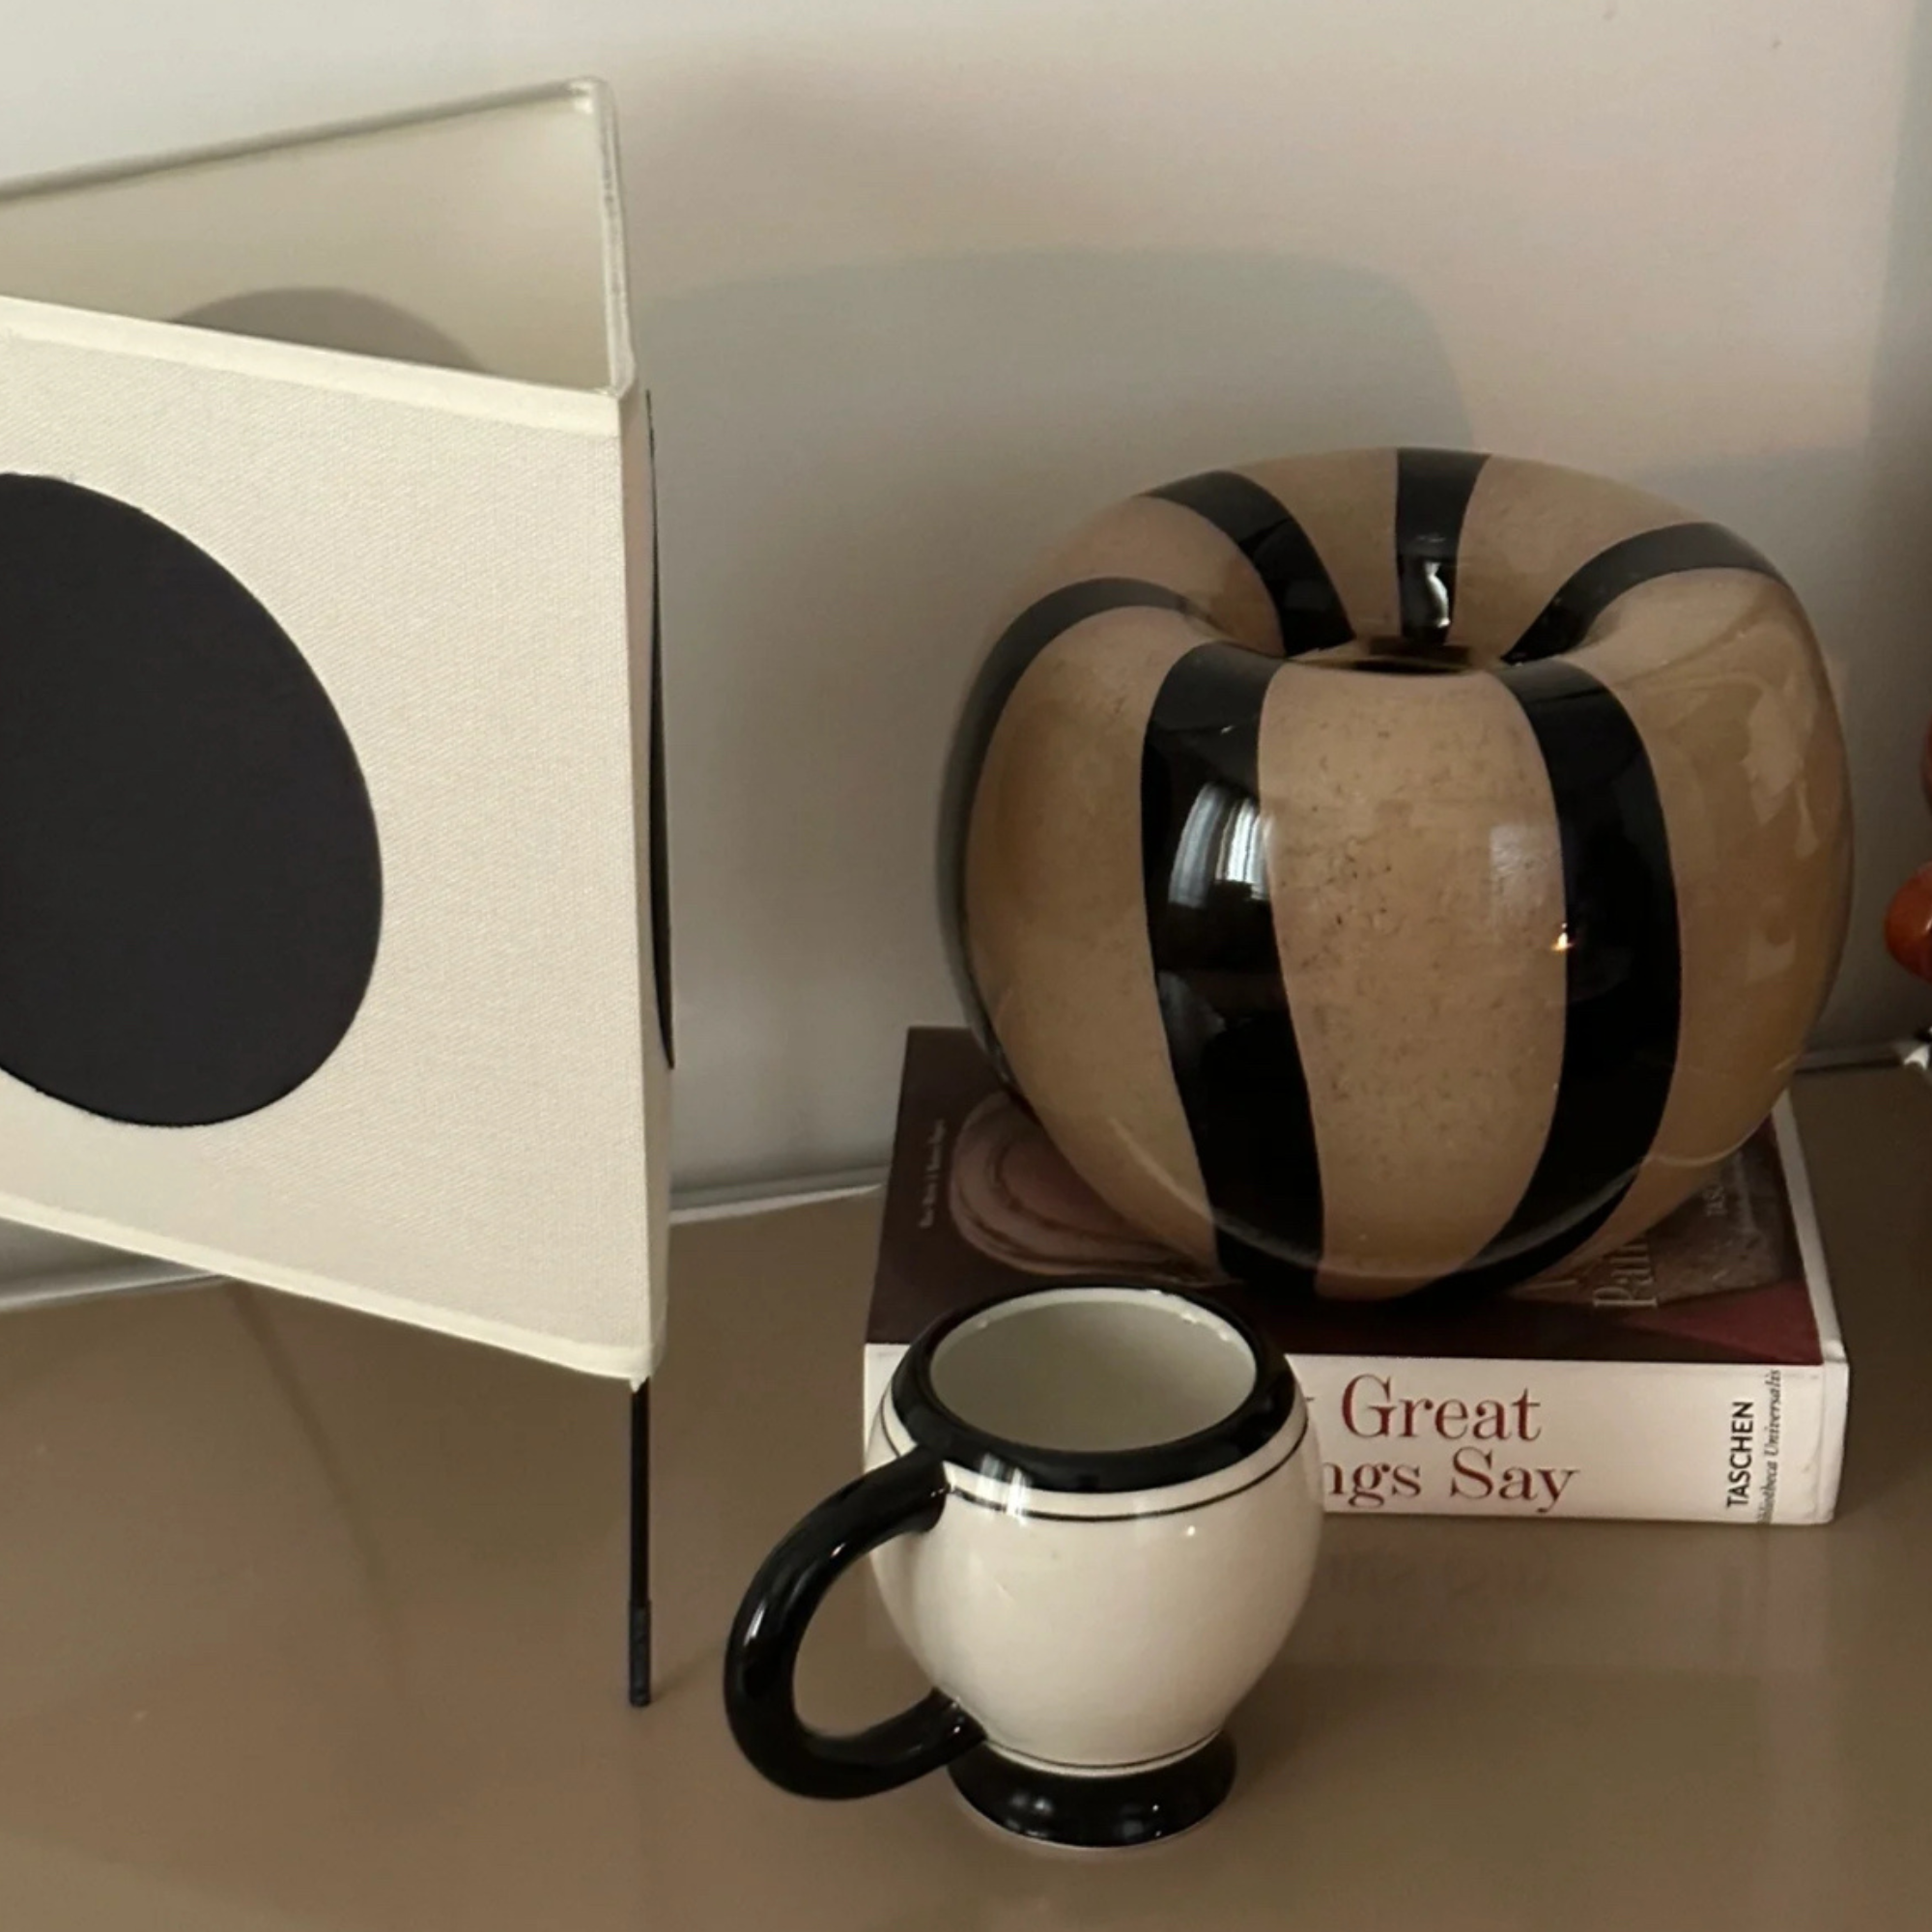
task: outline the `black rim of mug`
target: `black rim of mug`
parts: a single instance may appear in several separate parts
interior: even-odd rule
[[[932,1324],[913,1343],[893,1376],[892,1404],[908,1437],[948,1463],[998,1481],[1022,1480],[1038,1489],[1062,1492],[1105,1494],[1165,1488],[1221,1473],[1266,1447],[1286,1428],[1295,1408],[1297,1385],[1286,1358],[1238,1312],[1204,1294],[1093,1277],[1026,1288],[961,1310]],[[1255,1376],[1246,1397],[1215,1422],[1193,1434],[1140,1447],[1113,1450],[1065,1449],[1014,1441],[974,1425],[949,1406],[934,1389],[931,1371],[937,1350],[957,1328],[1013,1303],[1101,1289],[1141,1299],[1186,1304],[1233,1330],[1250,1351]]]

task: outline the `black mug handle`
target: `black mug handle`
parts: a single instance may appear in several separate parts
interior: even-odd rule
[[[831,1736],[807,1726],[797,1712],[794,1681],[798,1654],[810,1620],[836,1578],[855,1561],[895,1535],[927,1531],[938,1521],[948,1491],[943,1464],[931,1452],[917,1448],[850,1483],[818,1505],[773,1549],[756,1574],[738,1611],[724,1653],[724,1700],[729,1726],[744,1755],[767,1779],[796,1795],[848,1800],[890,1790],[947,1764],[983,1741],[982,1729],[952,1700],[937,1690],[894,1718],[848,1736]]]

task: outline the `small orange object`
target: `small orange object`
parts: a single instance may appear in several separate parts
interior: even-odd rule
[[[1928,980],[1932,980],[1932,863],[1919,869],[1894,896],[1886,921],[1886,943],[1895,960],[1909,971]]]

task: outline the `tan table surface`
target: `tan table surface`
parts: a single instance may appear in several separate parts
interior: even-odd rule
[[[15,1316],[0,1326],[0,1927],[10,1932],[285,1930],[927,1932],[1224,1927],[1854,1932],[1932,1924],[1932,1090],[1900,1073],[1814,1077],[1799,1096],[1854,1359],[1854,1418],[1841,1520],[1826,1531],[1335,1519],[1315,1599],[1281,1661],[1236,1721],[1243,1774],[1227,1809],[1192,1838],[1114,1858],[1055,1855],[1004,1839],[964,1812],[943,1778],[852,1806],[814,1805],[767,1789],[733,1754],[718,1698],[721,1638],[750,1570],[795,1515],[857,1467],[860,1333],[876,1208],[863,1200],[678,1232],[670,1356],[659,1385],[661,1702],[641,1715],[621,1702],[624,1396],[611,1387],[293,1300],[222,1288]],[[861,1586],[836,1597],[806,1661],[810,1710],[828,1722],[880,1714],[914,1687]]]

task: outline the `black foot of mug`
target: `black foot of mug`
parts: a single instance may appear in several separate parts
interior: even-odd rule
[[[1187,1830],[1214,1812],[1232,1789],[1236,1766],[1235,1747],[1223,1734],[1185,1757],[1151,1770],[1110,1776],[1074,1776],[1048,1772],[1006,1758],[988,1745],[973,1750],[948,1768],[955,1786],[973,1808],[1000,1827],[1029,1838],[1066,1846],[1115,1848],[1151,1842]]]

